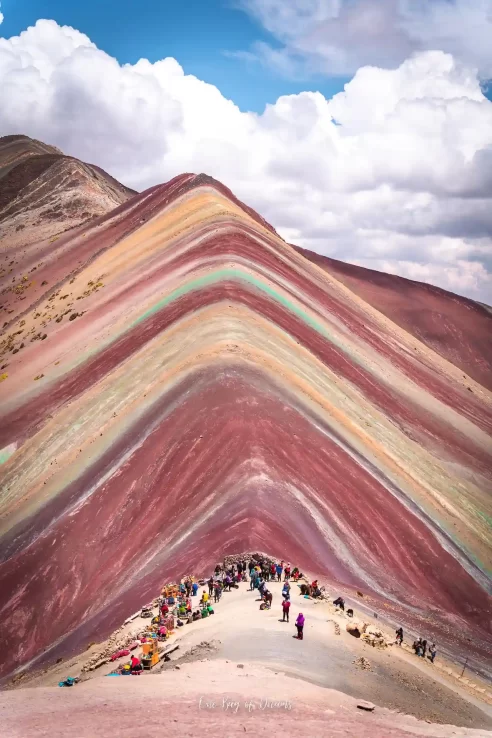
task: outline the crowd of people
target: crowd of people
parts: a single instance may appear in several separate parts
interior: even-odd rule
[[[283,576],[282,601],[282,622],[289,622],[289,616],[291,604],[290,595],[290,591],[291,587],[290,583],[291,579],[297,582],[303,575],[297,567],[292,569],[290,564],[286,564],[282,561],[275,563],[268,563],[261,559],[258,561],[250,561],[248,565],[250,580],[250,591],[258,590],[261,600],[260,609],[271,609],[273,600],[273,596],[267,586],[267,582],[272,581],[282,582],[282,574]],[[303,641],[303,635],[305,618],[303,614],[299,613],[295,623],[297,634],[293,637]]]
[[[417,656],[425,658],[428,650],[428,655],[427,657],[433,664],[437,653],[436,644],[434,643],[428,646],[427,640],[420,637],[413,644],[413,649]]]
[[[289,563],[260,559],[237,561],[228,565],[217,564],[213,573],[208,579],[197,582],[191,577],[187,577],[178,585],[171,585],[172,591],[164,590],[158,602],[158,614],[151,619],[154,637],[164,641],[168,635],[170,622],[173,629],[175,620],[178,627],[214,615],[214,605],[219,603],[224,593],[238,588],[240,582],[249,582],[249,590],[260,594],[260,610],[268,610],[272,608],[273,596],[268,587],[268,582],[283,582],[281,594],[281,622],[289,622],[291,607],[291,581],[297,582],[304,576],[297,567],[292,568]],[[433,663],[436,656],[436,647],[434,643],[428,647],[427,641],[420,638],[413,645],[414,653],[424,658],[428,653],[428,659]],[[321,597],[323,588],[319,588],[318,581],[314,580],[311,584],[301,583],[300,588],[302,594],[312,597]],[[304,613],[299,613],[295,621],[296,633],[293,637],[303,641],[305,619]],[[142,672],[142,664],[138,656],[132,655],[130,663],[125,668],[134,673]],[[403,642],[403,630],[400,626],[396,631],[396,643],[401,646]],[[341,596],[332,602],[337,607],[345,611],[345,601]],[[198,605],[192,608],[192,598],[196,598],[202,588]],[[348,609],[347,614],[353,615],[353,611]]]
[[[436,657],[437,651],[435,642],[428,646],[427,640],[420,637],[416,640],[415,640],[412,647],[416,655],[424,658],[427,657],[433,664]],[[396,631],[396,644],[401,646],[404,638],[403,629],[401,626]]]

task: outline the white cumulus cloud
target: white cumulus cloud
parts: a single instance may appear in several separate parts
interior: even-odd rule
[[[330,99],[312,91],[280,98],[260,115],[242,112],[215,87],[185,73],[177,61],[169,57],[153,64],[144,59],[133,65],[121,65],[77,31],[43,19],[16,38],[0,39],[0,134],[24,133],[57,146],[67,153],[99,165],[126,184],[139,190],[185,171],[206,172],[227,184],[239,197],[258,210],[288,240],[321,253],[433,283],[485,302],[492,302],[492,103],[483,96],[476,71],[447,53],[436,51],[415,53],[394,70],[368,66],[360,68],[343,92]]]
[[[250,59],[255,57],[281,73],[290,75],[320,73],[351,76],[360,66],[371,65],[396,67],[414,52],[438,49],[450,53],[464,62],[478,69],[481,76],[488,79],[492,77],[492,0],[238,0],[239,6],[252,16],[276,38],[277,45],[258,42],[247,53]]]

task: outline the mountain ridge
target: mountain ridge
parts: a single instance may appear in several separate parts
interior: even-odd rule
[[[484,387],[306,255],[282,240],[271,226],[222,185],[206,175],[184,174],[139,194],[57,238],[29,245],[22,254],[13,246],[1,275],[4,330],[0,351],[4,380],[0,385],[0,455],[3,492],[0,505],[0,646],[10,654],[3,675],[60,641],[71,648],[96,634],[107,633],[151,595],[164,579],[186,574],[190,560],[199,574],[229,551],[263,549],[267,539],[271,553],[346,587],[372,593],[393,616],[438,633],[440,639],[486,663],[492,652],[490,613],[491,538],[487,522],[490,510],[492,394]],[[7,647],[18,628],[20,612],[31,624],[15,647]]]

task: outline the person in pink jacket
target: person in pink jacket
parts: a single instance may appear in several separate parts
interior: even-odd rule
[[[303,631],[305,620],[304,616],[301,612],[297,618],[295,623],[297,630],[297,638],[300,640],[304,639],[303,638]]]

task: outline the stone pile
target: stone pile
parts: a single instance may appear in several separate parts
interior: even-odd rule
[[[374,647],[385,648],[393,643],[389,637],[380,629],[376,626],[368,626],[365,631],[361,636],[363,640]]]
[[[274,563],[278,563],[279,559],[273,558],[263,553],[257,552],[245,552],[247,553],[233,554],[224,557],[223,566],[226,568],[228,568],[233,564],[237,565],[237,563],[244,560],[248,564],[251,559],[252,559],[258,562],[262,559],[266,562],[270,564]]]
[[[106,642],[102,650],[94,654],[86,664],[82,668],[82,672],[92,671],[104,664],[109,662],[113,653],[126,648],[133,643],[134,643],[137,637],[134,633],[120,634],[124,627],[120,627],[112,634]]]

